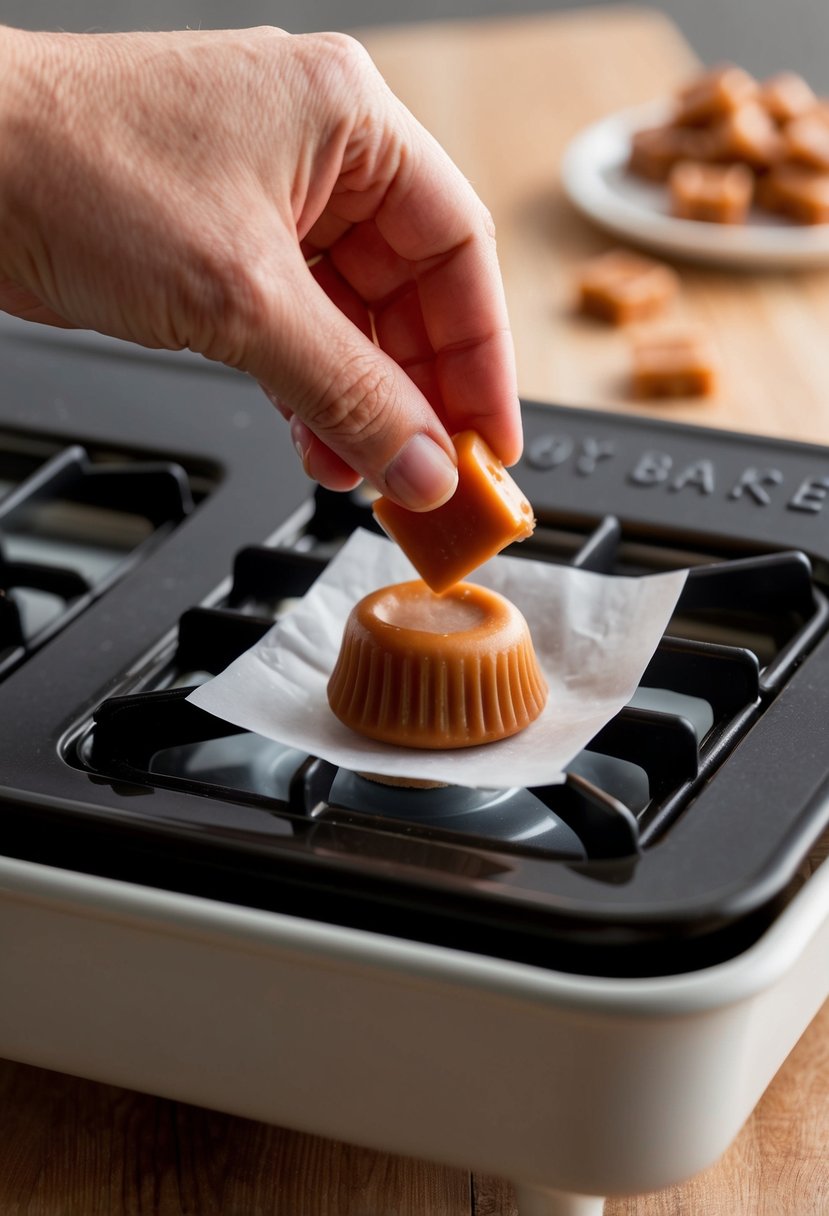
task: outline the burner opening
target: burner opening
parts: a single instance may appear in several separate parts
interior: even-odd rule
[[[454,786],[426,789],[385,786],[339,768],[330,789],[329,800],[331,807],[392,820],[402,820],[432,831],[468,834],[490,845],[506,844],[541,849],[560,857],[581,860],[587,857],[585,847],[575,832],[534,794],[527,789],[485,790]]]

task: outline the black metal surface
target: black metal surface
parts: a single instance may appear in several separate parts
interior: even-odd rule
[[[773,915],[805,853],[829,820],[829,760],[822,735],[829,710],[829,639],[826,635],[829,538],[822,514],[829,491],[829,450],[585,411],[526,405],[527,452],[517,474],[540,519],[538,533],[519,553],[599,572],[640,573],[691,565],[681,603],[634,700],[575,760],[564,784],[535,790],[517,801],[512,819],[493,798],[487,816],[438,808],[428,794],[383,792],[361,808],[352,782],[346,799],[333,766],[246,735],[185,703],[187,683],[221,670],[267,631],[280,604],[306,592],[337,542],[371,517],[360,496],[311,495],[269,407],[247,380],[191,359],[137,355],[106,344],[75,348],[15,333],[0,339],[0,356],[9,372],[0,402],[0,428],[33,434],[82,460],[72,445],[127,454],[152,469],[177,463],[213,487],[194,512],[0,684],[0,849],[14,855],[290,912],[587,972],[638,975],[699,967],[746,947]],[[147,510],[144,490],[110,460],[108,486],[132,510]],[[13,606],[0,594],[0,616],[14,638]],[[556,843],[573,837],[584,859]],[[261,545],[279,527],[278,547]]]

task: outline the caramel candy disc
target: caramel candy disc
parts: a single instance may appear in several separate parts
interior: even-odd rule
[[[706,222],[734,224],[744,222],[751,200],[754,183],[753,175],[745,165],[737,164],[723,166],[703,165],[692,162],[681,162],[672,171],[669,181],[672,214],[680,218]]]
[[[526,622],[517,608],[501,595],[476,585],[461,582],[441,597],[433,593],[422,581],[417,580],[376,590],[354,606],[346,623],[340,653],[327,688],[331,710],[346,726],[373,739],[405,747],[443,749],[474,746],[508,737],[522,730],[540,715],[546,702],[547,688],[534,652]]]
[[[632,391],[636,398],[687,397],[710,395],[716,387],[716,361],[706,337],[695,329],[665,331],[640,335],[633,344]]]
[[[679,284],[677,275],[664,263],[623,250],[613,250],[588,261],[582,268],[579,286],[579,309],[584,313],[618,325],[652,316],[666,309],[677,294]]]
[[[531,506],[502,463],[477,433],[467,430],[453,437],[458,459],[459,484],[453,497],[441,507],[427,512],[410,511],[382,497],[373,504],[373,512],[386,533],[399,545],[426,583],[436,592],[445,591],[512,542],[523,540],[533,533],[535,522]]]

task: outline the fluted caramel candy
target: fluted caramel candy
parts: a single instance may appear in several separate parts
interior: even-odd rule
[[[532,534],[535,522],[531,506],[502,463],[475,431],[465,431],[453,437],[458,463],[458,486],[452,498],[440,508],[426,512],[412,512],[382,497],[373,504],[374,514],[385,531],[402,549],[420,575],[434,592],[445,591],[512,542],[522,540]]]
[[[679,283],[677,275],[668,265],[651,258],[621,249],[609,251],[590,260],[582,266],[579,281],[579,308],[581,312],[618,325],[653,316],[665,310],[677,294]]]
[[[525,729],[543,710],[548,692],[534,652],[526,620],[511,602],[491,590],[468,583],[455,584],[445,595],[435,595],[423,581],[417,580],[382,588],[363,598],[351,611],[345,627],[340,653],[328,685],[328,701],[336,717],[355,731],[378,741],[412,748],[445,749],[475,746],[505,738]]]

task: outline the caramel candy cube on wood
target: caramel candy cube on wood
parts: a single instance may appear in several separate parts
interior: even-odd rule
[[[757,83],[746,71],[732,64],[724,64],[714,68],[691,81],[678,92],[675,122],[682,125],[700,125],[725,116],[756,95]]]
[[[765,209],[785,215],[799,223],[814,224],[829,222],[829,172],[821,172],[792,165],[782,165],[773,169],[758,185],[758,203]]]
[[[651,181],[666,181],[674,165],[681,160],[698,160],[703,161],[715,158],[719,150],[719,141],[715,132],[708,129],[688,128],[667,125],[638,131],[632,134],[628,166],[629,171]]]
[[[671,213],[678,218],[725,224],[736,224],[744,222],[752,198],[754,179],[752,173],[745,165],[739,164],[721,166],[703,165],[692,162],[681,162],[672,172],[669,181]]]
[[[635,398],[693,397],[709,395],[715,390],[717,377],[715,356],[705,336],[696,329],[665,331],[641,335],[634,341],[632,355],[632,388]]]
[[[422,578],[432,590],[439,593],[448,589],[512,542],[522,540],[531,535],[535,525],[532,507],[501,462],[476,432],[466,431],[453,437],[458,459],[459,483],[454,495],[446,504],[427,512],[412,512],[382,497],[373,504],[374,515],[385,531],[402,549]]]
[[[617,325],[651,316],[663,311],[673,300],[678,290],[678,277],[670,267],[658,261],[623,250],[614,250],[590,260],[582,268],[579,284],[579,310],[583,313]]]
[[[759,100],[770,116],[781,126],[807,112],[816,105],[817,99],[812,89],[802,77],[793,72],[784,72],[775,75],[763,83],[759,95]]]

